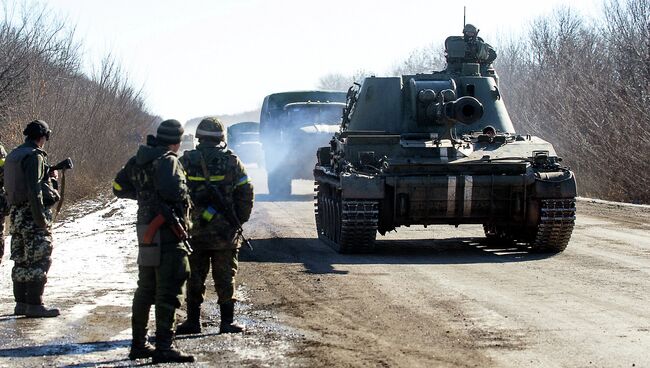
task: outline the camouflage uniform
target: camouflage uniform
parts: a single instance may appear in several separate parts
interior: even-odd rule
[[[43,306],[42,296],[52,261],[51,257],[53,246],[51,230],[52,220],[51,207],[60,199],[55,180],[48,175],[47,155],[35,142],[41,137],[49,138],[49,128],[45,122],[37,120],[28,124],[24,133],[29,136],[25,143],[12,150],[6,158],[4,168],[5,175],[4,180],[9,208],[11,243],[11,258],[14,262],[12,277],[16,303],[15,314],[23,314],[29,317],[54,317],[59,315],[58,309],[49,309]],[[30,138],[29,133],[39,136]]]
[[[117,174],[113,186],[113,193],[120,198],[138,199],[137,225],[139,245],[138,263],[139,267],[138,284],[133,300],[132,328],[133,338],[130,358],[134,359],[154,356],[154,362],[179,361],[193,361],[193,357],[185,355],[172,347],[176,308],[181,307],[185,284],[190,274],[188,258],[189,250],[166,222],[157,232],[152,245],[143,244],[143,235],[149,225],[160,212],[161,203],[171,208],[186,228],[190,225],[187,211],[190,205],[185,176],[176,154],[168,149],[168,143],[173,145],[174,141],[169,142],[162,139],[161,128],[159,128],[157,137],[149,136],[147,145],[140,146],[138,151]],[[147,342],[147,327],[151,305],[155,305],[156,333],[156,352],[152,352]],[[156,359],[159,352],[163,355],[173,351],[176,357],[169,360]],[[160,124],[163,128],[169,120]]]
[[[4,229],[5,227],[5,218],[8,213],[9,208],[4,187],[4,167],[5,161],[7,154],[5,148],[0,144],[0,262],[1,264],[4,253],[5,243],[4,239],[5,237]]]
[[[210,183],[220,190],[229,208],[234,208],[236,215],[242,224],[249,219],[253,205],[253,186],[240,159],[219,139],[208,140],[200,131],[207,123],[201,122],[197,131],[200,143],[195,150],[185,152],[180,159],[188,175],[190,193],[195,207],[191,211],[194,226],[191,232],[191,242],[194,252],[190,257],[191,275],[188,285],[187,301],[188,305],[188,321],[178,328],[178,333],[200,333],[200,306],[204,300],[206,279],[211,267],[222,318],[222,332],[239,332],[233,321],[235,278],[238,266],[238,254],[242,241],[235,226],[228,222],[224,214],[216,211],[217,205],[211,202],[208,194],[202,160],[204,160]],[[219,120],[213,119],[212,124],[215,128],[217,135],[223,132],[223,124],[213,125]]]
[[[44,284],[47,280],[47,274],[52,263],[51,256],[53,248],[53,241],[51,233],[51,225],[46,228],[42,228],[35,224],[31,209],[28,203],[11,206],[9,216],[10,220],[11,248],[11,259],[15,262],[12,271],[12,279],[14,283],[20,283],[41,282]],[[45,209],[44,216],[49,224],[52,220],[52,214],[50,209]]]

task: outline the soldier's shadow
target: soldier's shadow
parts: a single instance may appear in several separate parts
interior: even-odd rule
[[[0,357],[10,357],[19,358],[40,357],[85,354],[102,352],[129,347],[131,342],[130,340],[115,340],[113,341],[105,341],[82,343],[70,343],[50,344],[31,346],[26,346],[14,348],[8,348],[0,349]]]

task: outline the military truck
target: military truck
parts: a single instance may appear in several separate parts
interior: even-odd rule
[[[261,167],[263,166],[264,159],[260,141],[259,128],[260,124],[257,122],[241,122],[231,125],[227,129],[227,142],[229,147],[237,154],[244,164],[249,164],[253,163]]]
[[[565,166],[550,143],[536,136],[516,133],[507,111],[494,68],[469,54],[474,47],[461,37],[450,37],[447,41],[448,66],[445,70],[424,74],[366,78],[359,87],[353,86],[348,92],[340,129],[333,137],[329,145],[318,149],[314,174],[316,186],[316,226],[319,238],[342,253],[368,252],[373,250],[377,233],[383,235],[401,226],[447,224],[482,224],[487,238],[500,246],[517,246],[530,251],[556,253],[566,249],[574,226],[576,187],[575,175]]]
[[[270,94],[265,98],[262,106],[260,120],[260,136],[264,153],[269,193],[275,196],[287,196],[291,194],[291,183],[293,179],[312,179],[312,171],[316,161],[313,152],[320,146],[326,144],[331,138],[334,132],[338,131],[346,96],[346,92],[334,91],[295,91]]]

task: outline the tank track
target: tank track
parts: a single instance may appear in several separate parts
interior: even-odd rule
[[[548,253],[558,253],[565,250],[569,242],[575,223],[576,214],[575,198],[571,199],[549,199],[540,201],[540,219],[534,239],[530,244],[531,250],[535,252]]]
[[[340,253],[364,253],[371,252],[374,248],[377,230],[379,213],[379,205],[378,201],[342,199],[336,196],[332,196],[326,189],[321,187],[327,185],[316,183],[315,210],[316,225],[319,239],[327,244]]]

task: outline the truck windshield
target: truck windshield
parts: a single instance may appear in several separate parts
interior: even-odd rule
[[[287,111],[289,122],[293,127],[299,127],[309,125],[338,125],[340,121],[342,113],[342,108],[338,105],[331,106],[323,105],[318,106],[296,106],[292,107]]]

